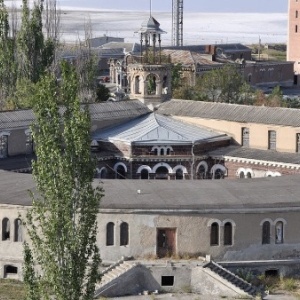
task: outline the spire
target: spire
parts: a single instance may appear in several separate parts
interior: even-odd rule
[[[150,0],[150,18],[152,15],[152,0]]]

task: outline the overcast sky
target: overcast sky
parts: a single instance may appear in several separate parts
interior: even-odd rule
[[[287,12],[288,0],[253,0],[249,1],[243,0],[212,0],[184,0],[184,11],[212,12],[283,12],[281,13]],[[150,6],[150,0],[58,0],[61,6],[82,7],[88,8],[107,9],[148,10]],[[172,0],[152,0],[152,7],[154,11],[172,11]]]

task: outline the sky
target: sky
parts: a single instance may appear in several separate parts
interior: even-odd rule
[[[184,0],[184,11],[205,12],[246,12],[278,13],[276,12],[283,13],[287,12],[288,0],[215,0],[211,1],[205,0]],[[58,0],[61,7],[67,6],[70,7],[81,7],[88,8],[107,9],[130,10],[149,10],[150,6],[150,0]],[[152,7],[153,11],[172,11],[172,0],[152,0]]]

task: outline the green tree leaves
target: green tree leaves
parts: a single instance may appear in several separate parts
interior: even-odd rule
[[[102,192],[100,188],[94,189],[92,185],[95,167],[93,160],[90,154],[90,121],[87,107],[81,105],[77,96],[78,92],[78,78],[73,68],[65,62],[62,66],[62,81],[59,87],[54,76],[50,75],[43,77],[40,82],[34,98],[34,111],[36,115],[36,122],[32,128],[36,145],[37,160],[33,165],[33,174],[37,184],[38,193],[33,195],[33,205],[27,216],[27,229],[32,242],[32,250],[25,249],[25,254],[31,250],[33,260],[28,259],[26,265],[30,275],[32,261],[36,261],[42,271],[33,277],[28,275],[29,281],[25,283],[31,287],[38,277],[38,288],[42,299],[47,299],[51,296],[58,300],[73,299],[93,299],[95,284],[99,277],[98,268],[100,261],[99,251],[96,244],[97,222],[97,215]],[[59,103],[64,104],[60,109]],[[28,299],[32,299],[29,294]]]

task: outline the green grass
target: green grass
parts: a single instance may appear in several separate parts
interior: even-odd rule
[[[18,281],[14,280],[4,279],[0,279],[0,300],[17,300],[24,299],[25,295],[24,287],[22,283]]]

